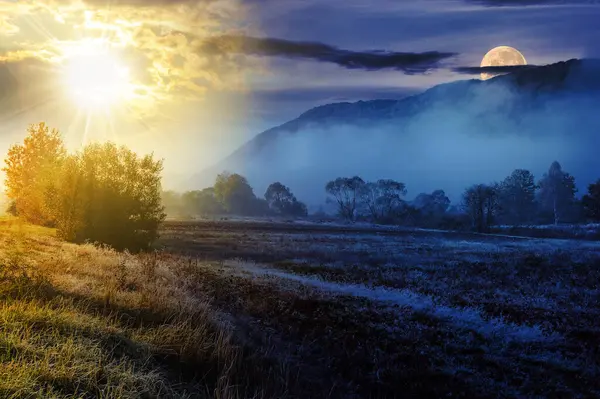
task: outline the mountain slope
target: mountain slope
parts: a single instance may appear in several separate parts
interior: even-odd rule
[[[290,185],[301,196],[318,203],[324,196],[323,186],[327,180],[343,175],[358,174],[367,179],[394,178],[407,183],[410,196],[439,188],[446,189],[456,200],[464,187],[473,183],[501,179],[515,168],[529,168],[539,176],[556,158],[580,180],[580,189],[600,175],[600,166],[592,148],[599,143],[600,121],[596,116],[600,100],[600,60],[570,60],[564,62],[516,72],[485,81],[474,79],[438,85],[420,94],[400,100],[379,100],[329,104],[312,109],[289,122],[261,133],[221,162],[195,177],[196,184],[210,185],[217,173],[227,170],[245,174],[257,189],[259,196],[270,182],[280,180]]]

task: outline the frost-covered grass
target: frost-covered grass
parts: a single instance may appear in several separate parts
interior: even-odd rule
[[[503,225],[495,226],[491,229],[495,233],[500,233],[523,236],[546,238],[568,238],[575,239],[600,240],[600,224],[596,223],[582,224],[534,225],[512,226]]]
[[[258,327],[250,330],[270,341],[285,342],[284,356],[301,356],[306,367],[324,367],[336,376],[338,384],[357,384],[368,389],[383,389],[381,384],[401,390],[397,384],[415,384],[409,391],[418,396],[427,396],[425,387],[445,387],[431,396],[438,397],[452,391],[454,396],[466,396],[544,397],[552,394],[564,397],[600,396],[600,361],[595,350],[600,344],[600,243],[582,240],[529,238],[510,235],[476,234],[417,229],[358,229],[354,226],[327,226],[303,223],[244,223],[165,225],[162,243],[168,251],[198,258],[219,266],[202,266],[203,273],[213,273],[209,291],[234,313],[251,317]],[[419,372],[403,369],[406,364],[417,365],[427,363]],[[467,384],[459,389],[449,381]],[[442,382],[433,383],[435,376],[443,376]]]
[[[276,277],[286,280],[290,280],[302,283],[336,295],[346,295],[365,298],[393,305],[397,305],[409,308],[449,322],[459,328],[474,331],[489,339],[497,339],[508,342],[514,340],[521,342],[553,341],[561,339],[559,335],[554,333],[544,333],[539,326],[518,325],[504,320],[500,317],[484,319],[478,309],[467,307],[453,307],[441,305],[435,302],[432,297],[424,295],[405,289],[393,289],[382,287],[370,287],[360,284],[342,284],[280,271],[275,269],[262,267],[252,263],[237,260],[224,262],[226,266],[250,272],[254,275],[265,277]]]
[[[177,234],[177,245],[181,245],[185,251],[198,251],[205,257],[221,259],[240,258],[267,263],[294,273],[313,274],[337,281],[405,289],[439,298],[453,305],[484,307],[492,315],[499,316],[506,312],[517,314],[528,309],[546,309],[558,306],[576,308],[585,306],[597,292],[600,273],[596,265],[600,264],[600,242],[557,239],[542,239],[456,234],[420,231],[391,232],[386,231],[361,232],[341,230],[286,230],[279,228],[271,230],[263,228],[257,230],[231,229],[215,229],[185,230],[183,234]],[[492,306],[496,298],[502,298],[502,303]]]
[[[589,223],[585,224],[557,224],[535,225],[520,225],[516,226],[508,225],[501,225],[493,226],[502,229],[509,229],[517,227],[527,228],[531,229],[554,230],[561,230],[565,231],[581,229],[582,230],[600,230],[600,223]]]

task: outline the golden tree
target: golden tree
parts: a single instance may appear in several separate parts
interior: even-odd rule
[[[59,131],[55,129],[50,129],[44,122],[30,125],[28,129],[28,135],[22,144],[17,144],[10,147],[3,170],[6,174],[5,184],[7,197],[12,201],[17,214],[29,222],[42,225],[51,225],[55,223],[54,207],[52,203],[55,198],[57,182],[66,153]]]
[[[64,163],[58,191],[57,212],[57,224],[59,235],[66,239],[78,242],[89,241],[107,244],[117,249],[127,249],[135,251],[148,248],[158,236],[158,227],[165,217],[161,203],[161,183],[162,161],[153,159],[150,155],[140,157],[125,147],[118,147],[112,143],[88,145],[79,153],[68,158]]]

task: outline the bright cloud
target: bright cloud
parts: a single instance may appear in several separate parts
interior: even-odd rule
[[[209,88],[241,88],[244,84],[244,71],[234,57],[218,57],[198,52],[197,42],[208,36],[226,33],[236,29],[242,20],[243,8],[236,0],[192,1],[146,1],[130,0],[109,2],[93,0],[81,1],[54,0],[50,1],[14,1],[0,0],[0,63],[5,65],[31,60],[41,61],[49,67],[48,73],[58,72],[68,64],[70,51],[84,43],[92,41],[102,41],[104,49],[108,49],[112,58],[118,59],[130,72],[131,83],[135,86],[138,100],[135,106],[149,107],[158,105],[162,102],[185,98],[197,98]]]

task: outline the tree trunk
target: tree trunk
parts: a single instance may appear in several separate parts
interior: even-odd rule
[[[557,203],[557,199],[555,194],[554,199],[553,209],[554,211],[554,224],[557,225],[559,220],[558,214]]]
[[[485,216],[484,211],[483,201],[480,200],[478,212],[478,227],[477,229],[479,233],[483,233],[484,227],[484,220]]]

